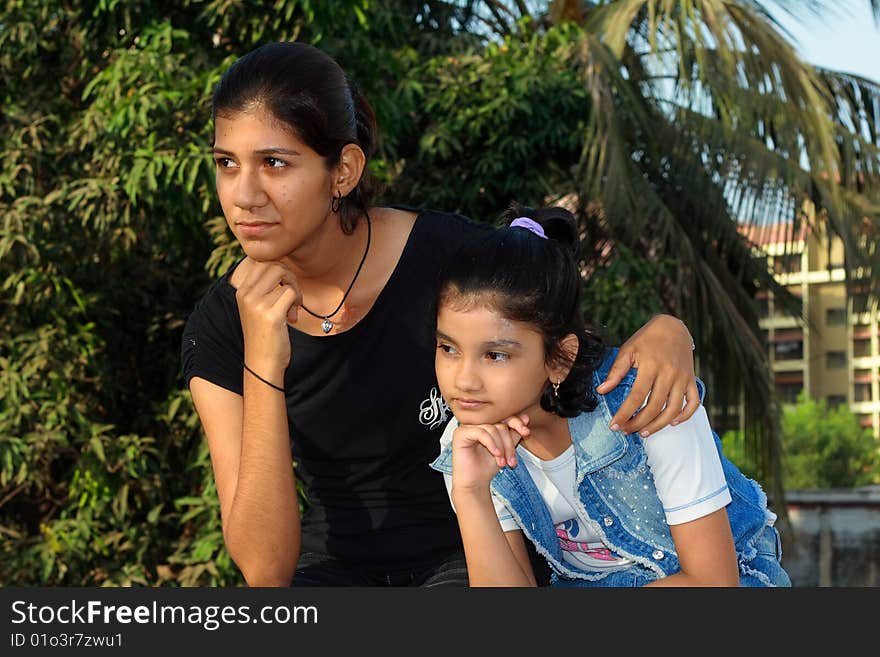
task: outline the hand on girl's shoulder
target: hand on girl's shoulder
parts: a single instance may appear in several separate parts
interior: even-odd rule
[[[686,375],[681,371],[675,380],[648,363],[640,371],[637,357],[631,352],[622,352],[616,346],[607,349],[594,375],[594,391],[604,399],[612,415],[609,427],[614,431],[621,431],[627,434],[638,433],[644,438],[668,426],[675,426],[691,418],[701,404],[704,393],[704,385],[692,373]]]

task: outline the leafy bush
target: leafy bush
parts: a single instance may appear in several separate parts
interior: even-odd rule
[[[788,489],[833,488],[846,488],[880,483],[880,460],[877,443],[870,429],[862,428],[853,412],[845,404],[829,409],[824,400],[807,400],[802,395],[798,403],[784,408],[782,421],[783,461],[783,475]],[[738,432],[725,432],[722,441],[725,455],[742,469],[748,476],[755,477],[756,471],[753,458],[744,448]]]

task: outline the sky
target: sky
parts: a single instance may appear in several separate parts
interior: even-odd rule
[[[795,18],[780,11],[774,12],[774,16],[796,38],[795,47],[803,59],[812,64],[835,70],[857,74],[870,79],[880,84],[880,29],[874,21],[871,13],[869,0],[841,0],[835,3],[827,1],[826,5],[838,5],[840,9],[825,11],[818,17],[807,12]]]

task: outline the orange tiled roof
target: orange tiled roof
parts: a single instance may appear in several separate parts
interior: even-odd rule
[[[806,222],[801,222],[796,233],[794,231],[794,224],[790,222],[779,223],[759,225],[745,224],[738,224],[738,231],[742,234],[753,244],[760,247],[787,241],[801,241],[805,239],[808,232],[808,227]]]

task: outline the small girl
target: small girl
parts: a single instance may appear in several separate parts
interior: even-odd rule
[[[609,395],[594,391],[607,373],[618,350],[605,347],[599,337],[586,328],[580,309],[577,226],[572,214],[561,208],[532,209],[514,206],[503,217],[511,224],[466,247],[441,276],[438,301],[436,371],[440,392],[454,414],[441,439],[441,454],[430,466],[444,473],[463,539],[470,586],[536,586],[536,580],[525,541],[529,540],[551,568],[551,586],[791,586],[782,566],[779,536],[763,490],[721,455],[721,442],[710,426],[703,405],[689,420],[664,428],[646,439],[609,430],[609,421],[634,383],[636,369]],[[697,380],[701,400],[705,386]]]

